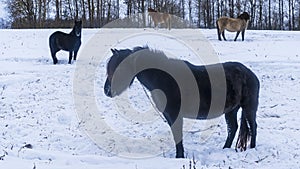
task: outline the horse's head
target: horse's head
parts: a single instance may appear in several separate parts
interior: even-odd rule
[[[250,19],[250,15],[246,12],[243,12],[242,14],[238,16],[239,19],[243,19],[247,21]]]
[[[80,37],[81,35],[82,25],[82,21],[81,20],[79,21],[75,20],[75,23],[73,29],[75,36]]]
[[[157,11],[151,8],[148,8],[148,12],[157,12]]]
[[[137,51],[148,48],[146,47],[137,47],[132,50],[128,49],[116,50],[118,49],[111,49],[112,54],[113,54],[110,58],[107,64],[107,77],[104,88],[104,93],[109,97],[113,97],[119,95],[127,88],[131,85],[134,79],[133,77],[132,79],[132,74],[134,71],[134,63],[133,58],[129,57],[129,56]]]

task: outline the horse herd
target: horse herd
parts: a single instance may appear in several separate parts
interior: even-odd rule
[[[235,137],[236,132],[238,128],[237,113],[240,108],[242,109],[240,125],[240,129],[235,149],[246,150],[248,142],[250,140],[250,148],[254,148],[256,144],[257,127],[256,120],[256,113],[258,106],[258,101],[260,84],[258,79],[252,71],[242,64],[237,62],[230,62],[211,65],[199,66],[194,65],[187,61],[168,58],[163,52],[150,49],[147,46],[130,49],[111,49],[112,54],[106,66],[107,76],[104,86],[104,91],[105,95],[111,98],[119,95],[129,87],[135,78],[149,91],[156,107],[163,115],[171,129],[176,147],[176,158],[184,158],[184,152],[182,138],[183,118],[200,119],[202,120],[215,118],[224,114],[226,119],[228,135],[223,148],[230,148]],[[72,58],[75,60],[81,44],[81,39],[82,21],[76,21],[73,30],[68,34],[57,31],[50,36],[49,42],[52,59],[54,64],[59,63],[56,54],[59,50],[64,50],[69,52],[69,64],[71,64]],[[249,18],[249,13],[245,12],[236,18],[222,17],[217,20],[218,39],[222,41],[221,36],[226,40],[224,31],[237,32],[235,41],[241,32],[243,41]],[[149,14],[155,22],[155,27],[159,22],[168,23],[170,30],[170,15],[159,13],[155,10],[149,9]],[[211,72],[218,72],[214,74],[223,78],[213,82],[211,79]],[[145,70],[140,67],[151,63],[154,65],[161,65],[157,68],[151,66]],[[158,90],[162,91],[165,95],[157,94]],[[179,84],[178,81],[184,81],[185,84]],[[191,77],[189,82],[186,77]],[[121,80],[117,77],[123,77]],[[176,73],[176,77],[172,76]],[[174,71],[175,73],[167,71]]]

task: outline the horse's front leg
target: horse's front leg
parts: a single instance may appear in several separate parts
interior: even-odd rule
[[[69,62],[67,63],[71,64],[73,51],[70,51],[69,54]]]
[[[226,42],[227,40],[225,37],[225,29],[222,33],[223,38]]]
[[[164,115],[167,120],[172,132],[176,147],[176,158],[184,158],[184,150],[182,141],[183,133],[182,135],[183,122],[183,118],[181,117],[177,117],[177,115],[173,116],[173,114],[170,115],[169,113],[164,113]]]
[[[154,29],[157,30],[158,30],[158,22],[154,21]]]
[[[182,118],[178,118],[173,124],[171,127],[172,132],[173,136],[176,146],[176,158],[184,158],[184,150],[182,140],[183,135],[182,131],[183,125],[183,120]]]
[[[242,41],[244,41],[245,30],[243,30],[242,33]]]
[[[234,41],[236,41],[240,33],[240,31],[237,31],[236,37],[235,37]]]
[[[77,56],[80,46],[81,46],[81,42],[79,41],[76,46],[74,52],[74,60],[78,59],[77,58]]]
[[[78,59],[77,58],[77,55],[78,51],[74,51],[74,60]]]

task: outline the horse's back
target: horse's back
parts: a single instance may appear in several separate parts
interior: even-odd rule
[[[64,37],[68,35],[69,34],[59,31],[55,31],[57,32],[52,33],[49,38],[51,40],[52,39]]]
[[[219,116],[225,113],[230,111],[236,107],[242,105],[245,99],[251,98],[256,102],[258,98],[259,88],[259,81],[256,75],[249,69],[244,65],[238,62],[225,62],[227,63],[222,63],[203,66],[196,66],[189,63],[189,67],[191,68],[194,73],[199,88],[200,100],[199,118],[214,118]],[[211,105],[210,100],[211,102],[212,97],[212,90],[221,91],[226,91],[226,100],[224,110],[224,112],[213,112],[207,117],[207,113]],[[210,83],[214,81],[214,84]],[[218,92],[214,94],[219,94]],[[224,79],[221,78],[224,77]]]
[[[221,17],[217,19],[217,24],[220,28],[225,27],[226,27],[227,24],[230,18],[228,17]]]
[[[231,93],[230,92],[234,93],[233,90],[241,90],[236,94],[240,95],[241,98],[240,103],[241,101],[240,106],[242,106],[246,104],[257,104],[258,102],[259,91],[260,83],[258,77],[248,68],[244,65],[240,63],[236,62],[228,62],[223,64],[224,69],[226,77],[227,85],[227,93]]]
[[[223,66],[226,76],[239,76],[237,77],[243,80],[243,82],[253,81],[254,84],[259,85],[259,81],[256,75],[247,67],[241,63],[237,62],[225,62],[227,63],[223,63]]]
[[[57,42],[61,40],[59,39],[63,39],[67,34],[63,32],[59,31],[55,31],[57,32],[52,33],[49,38],[49,43],[50,47],[52,47],[57,46]]]
[[[227,63],[223,63],[223,66],[226,72],[226,69],[232,69],[237,71],[241,73],[242,74],[244,74],[249,80],[249,78],[257,82],[258,84],[259,82],[259,81],[256,75],[247,67],[241,63],[237,62],[225,62]]]
[[[259,87],[259,81],[257,77],[251,70],[241,63],[237,62],[228,62],[209,65],[201,66],[196,66],[188,62],[186,62],[191,69],[194,74],[195,77],[199,83],[199,85],[205,81],[209,80],[211,78],[210,75],[213,75],[225,73],[225,75],[226,81],[230,81],[235,82],[233,81],[240,82],[235,84],[237,85],[241,85],[245,83],[249,83],[254,86]]]

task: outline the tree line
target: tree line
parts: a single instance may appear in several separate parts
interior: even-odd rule
[[[11,28],[39,28],[62,27],[70,27],[75,19],[83,19],[84,27],[99,28],[110,22],[123,17],[132,16],[145,13],[149,7],[161,12],[169,13],[189,22],[192,26],[200,28],[214,28],[217,18],[223,16],[236,17],[242,12],[247,11],[251,17],[249,25],[249,29],[261,29],[284,30],[300,30],[300,0],[125,0],[121,1],[117,0],[7,0],[7,11],[10,16]]]

